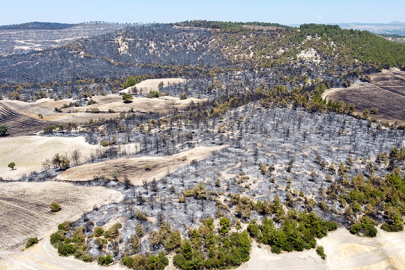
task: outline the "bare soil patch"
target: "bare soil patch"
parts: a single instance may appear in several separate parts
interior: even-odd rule
[[[75,149],[80,150],[83,157],[87,157],[92,152],[101,146],[91,145],[86,142],[84,137],[53,137],[31,136],[21,136],[19,137],[10,137],[0,138],[0,176],[5,179],[17,179],[22,178],[23,174],[27,174],[33,171],[42,171],[42,164],[47,158],[50,159],[57,153],[70,156]],[[15,162],[17,167],[13,170],[7,167],[10,162]]]
[[[78,218],[86,212],[91,211],[96,204],[97,207],[112,202],[118,202],[122,200],[123,196],[120,192],[102,187],[80,187],[69,183],[51,182],[44,182],[42,183],[34,182],[4,183],[0,184],[0,226],[0,251],[13,251],[21,248],[25,245],[27,240],[32,237],[44,238],[50,230],[55,230],[57,225],[67,220],[73,220]],[[63,209],[56,213],[50,212],[49,205],[54,201],[58,201]]]
[[[237,269],[254,269],[258,270],[271,269],[405,269],[405,232],[389,233],[379,230],[376,238],[363,238],[350,234],[348,230],[341,228],[336,231],[331,233],[325,238],[318,240],[318,244],[324,247],[327,257],[325,261],[316,254],[315,249],[299,252],[283,253],[279,255],[271,253],[270,247],[262,244],[260,249],[255,241],[252,245],[252,251],[250,260]]]
[[[376,74],[370,76],[371,83],[357,83],[348,88],[331,89],[324,93],[323,97],[328,99],[339,100],[349,103],[355,104],[357,111],[361,112],[366,109],[370,110],[373,107],[378,108],[378,113],[370,116],[375,117],[380,120],[400,123],[405,124],[405,73],[396,69],[392,69]]]
[[[159,180],[170,172],[174,171],[181,167],[188,165],[194,160],[199,161],[204,159],[211,155],[212,152],[219,150],[226,146],[204,147],[200,147],[170,156],[155,156],[127,158],[121,158],[113,160],[91,164],[88,164],[71,168],[60,174],[56,178],[57,180],[64,181],[88,181],[93,180],[94,176],[100,177],[105,176],[111,178],[111,173],[115,168],[119,175],[118,180],[123,181],[125,174],[134,186],[142,184],[142,180],[150,181],[154,179]]]

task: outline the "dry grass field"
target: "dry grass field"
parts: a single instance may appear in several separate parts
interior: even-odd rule
[[[143,180],[150,181],[154,179],[158,180],[167,175],[169,171],[172,172],[180,168],[189,164],[193,160],[200,161],[210,156],[213,151],[217,151],[227,146],[223,146],[205,147],[199,147],[177,154],[170,156],[149,156],[145,157],[123,158],[102,162],[84,165],[71,168],[58,175],[56,179],[59,181],[92,181],[94,176],[101,177],[105,176],[111,178],[111,173],[115,168],[119,175],[118,180],[123,181],[125,174],[133,185],[141,185]]]
[[[333,88],[324,93],[323,97],[328,99],[341,100],[347,103],[351,103],[355,104],[357,112],[361,112],[366,109],[370,110],[373,107],[378,108],[378,113],[370,116],[375,117],[379,120],[388,121],[393,123],[396,122],[403,124],[405,123],[405,72],[394,69],[390,69],[378,74],[370,75],[371,83],[357,83],[348,88]]]
[[[0,102],[0,124],[5,124],[8,128],[7,134],[14,136],[30,135],[34,135],[39,132],[42,131],[44,127],[54,124],[53,122],[45,121],[41,121],[37,119],[21,114],[19,110],[14,110],[8,106],[4,102]]]
[[[75,101],[71,99],[67,99],[55,101],[47,98],[48,99],[42,99],[32,103],[25,102],[12,100],[5,100],[0,102],[0,105],[3,104],[7,106],[11,109],[18,112],[23,115],[35,119],[35,121],[43,123],[42,128],[52,124],[47,121],[52,121],[62,123],[74,122],[75,123],[82,123],[86,122],[91,119],[106,118],[113,118],[119,115],[116,113],[100,113],[96,114],[90,113],[74,113],[79,108],[73,107],[63,109],[61,113],[55,111],[55,107],[60,108],[65,104],[68,104]],[[42,114],[43,119],[39,119],[38,114]]]
[[[47,159],[51,159],[56,153],[69,155],[76,149],[80,150],[83,157],[87,157],[91,152],[96,150],[100,146],[88,144],[83,137],[75,137],[71,138],[61,137],[22,136],[20,137],[10,137],[0,138],[0,176],[4,179],[19,179],[25,174],[27,174],[33,171],[42,171],[42,163]],[[15,162],[17,167],[13,170],[7,167],[10,162]]]
[[[68,104],[75,101],[71,99],[67,99],[55,101],[51,99],[42,99],[32,103],[12,100],[0,101],[0,120],[6,121],[13,135],[25,135],[40,131],[45,127],[55,123],[55,122],[64,123],[73,122],[78,124],[87,122],[91,119],[96,120],[100,118],[108,119],[117,117],[120,112],[126,112],[132,110],[139,112],[163,112],[172,110],[176,108],[180,110],[186,108],[191,102],[198,103],[206,100],[202,99],[189,98],[185,100],[181,100],[176,97],[164,96],[157,98],[135,97],[131,103],[123,103],[122,96],[110,94],[105,96],[96,96],[92,98],[96,103],[92,105],[77,107],[62,108],[64,104]],[[98,113],[91,113],[91,108],[97,108],[101,111]],[[56,112],[55,107],[62,109],[62,112]],[[39,119],[38,114],[42,114],[43,119]],[[115,112],[108,112],[112,110]]]
[[[27,240],[32,237],[37,237],[40,239],[46,236],[49,231],[54,230],[59,223],[68,220],[74,220],[78,218],[84,213],[92,210],[94,206],[100,206],[112,202],[118,202],[122,200],[123,196],[120,192],[102,187],[80,187],[69,183],[51,182],[16,182],[12,183],[2,183],[0,191],[0,240],[0,251],[14,251],[20,249],[25,245]],[[51,212],[49,206],[54,201],[58,201],[63,209],[56,213]]]
[[[205,99],[201,99],[189,98],[185,100],[181,100],[176,97],[164,96],[157,98],[135,97],[131,103],[123,103],[122,97],[117,95],[108,95],[104,96],[97,96],[92,99],[97,102],[95,104],[83,107],[80,107],[75,110],[78,112],[84,112],[89,111],[93,108],[98,108],[102,112],[108,112],[110,108],[116,112],[125,112],[131,109],[138,112],[163,112],[172,110],[176,108],[179,109],[183,109],[187,106],[192,102],[196,103],[205,101]],[[114,114],[108,114],[108,118],[112,116]],[[67,108],[62,111],[68,110]]]
[[[160,89],[158,87],[161,82],[162,82],[164,87],[165,87],[169,84],[175,84],[182,83],[186,82],[186,80],[181,78],[163,78],[159,79],[150,79],[143,81],[139,83],[134,86],[129,87],[119,92],[124,93],[128,93],[128,91],[132,91],[135,87],[138,89],[138,93],[141,93],[146,94],[152,91],[156,91]]]

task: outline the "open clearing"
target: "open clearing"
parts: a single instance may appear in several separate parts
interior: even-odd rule
[[[129,91],[133,92],[134,88],[137,88],[138,92],[139,93],[146,94],[152,91],[158,91],[159,89],[158,87],[161,82],[163,82],[163,87],[169,86],[167,85],[170,84],[177,84],[186,82],[186,80],[181,78],[162,78],[160,79],[148,79],[137,84],[133,86],[131,86],[125,89],[120,91],[120,93],[128,93],[128,90]]]
[[[92,152],[101,146],[91,145],[86,142],[84,137],[53,137],[31,136],[22,136],[20,137],[12,137],[0,138],[0,176],[4,179],[17,179],[22,178],[23,174],[27,174],[33,171],[42,171],[42,164],[47,158],[50,159],[57,153],[70,156],[75,149],[80,150],[83,157],[87,157]],[[13,170],[7,167],[10,162],[15,162],[17,167]]]
[[[108,112],[109,108],[117,112],[128,111],[132,109],[137,112],[163,112],[175,109],[183,109],[187,106],[192,102],[196,103],[201,102],[206,100],[204,99],[188,98],[184,100],[180,100],[179,98],[175,97],[165,96],[157,98],[134,97],[132,103],[124,103],[121,96],[115,95],[108,95],[104,96],[97,96],[92,99],[97,102],[95,104],[83,107],[79,107],[76,111],[81,112],[89,111],[93,108],[98,108],[102,112]],[[108,116],[110,117],[113,115],[109,114]]]
[[[371,83],[358,83],[354,84],[348,88],[333,88],[327,91],[323,94],[323,98],[332,99],[337,101],[341,100],[347,103],[354,103],[357,111],[361,112],[366,109],[370,110],[373,107],[378,108],[378,113],[370,116],[375,117],[380,120],[401,123],[405,123],[405,72],[394,69],[385,70],[381,73],[370,75]]]
[[[87,187],[77,186],[68,183],[52,182],[13,182],[13,183],[0,183],[0,229],[0,251],[14,251],[23,247],[28,239],[32,237],[37,237],[40,239],[46,236],[51,230],[55,231],[57,224],[67,220],[75,220],[85,213],[92,210],[94,206],[99,206],[113,202],[118,202],[122,200],[123,196],[120,192],[102,187]],[[59,202],[62,208],[61,212],[52,213],[49,208],[49,204],[55,201]]]
[[[15,126],[25,135],[32,130],[36,132],[41,131],[45,127],[54,123],[50,121],[65,123],[71,122],[76,123],[85,123],[91,119],[96,120],[100,118],[108,119],[117,117],[120,112],[126,112],[132,109],[137,112],[147,113],[150,112],[166,112],[176,108],[180,110],[185,108],[192,102],[197,103],[206,101],[206,99],[189,98],[182,100],[177,97],[163,96],[158,98],[135,97],[131,103],[124,103],[120,95],[109,94],[105,96],[95,96],[92,98],[96,103],[92,105],[77,107],[62,108],[64,104],[74,103],[74,99],[67,99],[55,101],[51,99],[42,99],[32,103],[10,100],[0,102],[0,120],[7,119],[18,122]],[[98,113],[91,113],[91,108],[97,108],[101,111]],[[13,135],[17,133],[14,129],[14,125],[10,125],[10,129]],[[62,109],[62,112],[56,112],[55,107]],[[38,114],[42,114],[43,119],[39,119]],[[109,110],[115,111],[115,113],[110,113]],[[14,118],[20,116],[20,120]]]
[[[388,233],[378,229],[378,236],[375,238],[363,238],[350,234],[349,231],[341,227],[337,231],[329,233],[327,237],[318,240],[318,244],[324,247],[327,257],[325,261],[316,254],[315,249],[299,252],[283,253],[279,255],[271,253],[270,247],[262,244],[260,249],[255,241],[252,245],[252,251],[250,260],[237,269],[254,269],[258,270],[271,269],[306,269],[310,270],[315,269],[405,269],[405,232],[392,233]]]
[[[145,157],[123,158],[102,162],[92,164],[88,164],[71,168],[60,174],[55,178],[60,181],[88,181],[93,180],[94,176],[106,176],[111,178],[111,174],[112,170],[116,169],[119,175],[118,180],[123,181],[125,174],[134,186],[142,184],[142,180],[150,181],[154,179],[158,180],[167,175],[169,171],[172,172],[188,164],[193,160],[200,161],[210,156],[213,151],[217,151],[227,146],[225,145],[222,146],[206,147],[197,147],[193,149],[170,156],[149,156]]]

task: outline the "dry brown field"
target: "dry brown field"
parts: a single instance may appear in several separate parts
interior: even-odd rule
[[[167,174],[189,164],[194,160],[199,161],[204,159],[211,155],[212,152],[226,147],[226,145],[222,146],[206,147],[199,147],[170,156],[153,156],[126,158],[122,158],[74,167],[67,170],[60,174],[55,178],[59,181],[88,181],[93,180],[95,176],[99,178],[104,176],[111,178],[111,173],[114,169],[117,170],[119,176],[118,181],[124,181],[124,176],[128,177],[133,185],[138,185],[142,184],[142,180],[150,181],[154,179],[159,180]]]
[[[85,213],[92,210],[94,206],[100,206],[112,202],[118,202],[122,200],[123,196],[120,192],[102,187],[89,187],[75,186],[74,184],[48,181],[49,182],[24,182],[2,183],[0,191],[0,251],[14,251],[23,248],[29,238],[36,237],[40,239],[46,236],[49,231],[56,230],[56,225],[68,220],[75,220]],[[49,206],[54,200],[60,203],[62,210],[55,213],[51,212]]]
[[[383,121],[388,121],[392,123],[405,124],[405,72],[395,69],[385,70],[381,73],[370,75],[371,83],[358,83],[354,84],[348,88],[333,88],[324,93],[323,97],[329,99],[342,101],[355,104],[356,110],[359,113],[366,109],[370,110],[373,106],[379,109],[377,114],[370,114],[370,117],[374,117]]]
[[[54,124],[53,122],[43,120],[39,120],[22,114],[12,109],[8,106],[2,102],[0,102],[0,124],[5,124],[8,128],[7,134],[13,136],[34,135],[39,132],[43,130],[44,127]]]

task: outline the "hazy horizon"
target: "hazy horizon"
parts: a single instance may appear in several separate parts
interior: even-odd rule
[[[399,0],[388,1],[383,5],[380,0],[365,0],[353,1],[345,0],[327,3],[325,1],[315,0],[300,1],[296,0],[280,1],[273,1],[255,0],[250,2],[237,0],[232,2],[228,0],[192,2],[184,0],[179,0],[168,2],[157,0],[143,1],[118,0],[113,2],[104,0],[92,1],[59,1],[41,0],[35,1],[17,0],[3,3],[0,12],[0,25],[18,24],[37,21],[38,22],[79,23],[94,21],[101,21],[121,23],[167,23],[191,20],[245,21],[257,21],[278,23],[288,25],[308,23],[334,24],[355,23],[381,23],[386,24],[396,21],[405,21],[404,9],[405,11],[405,1]]]

